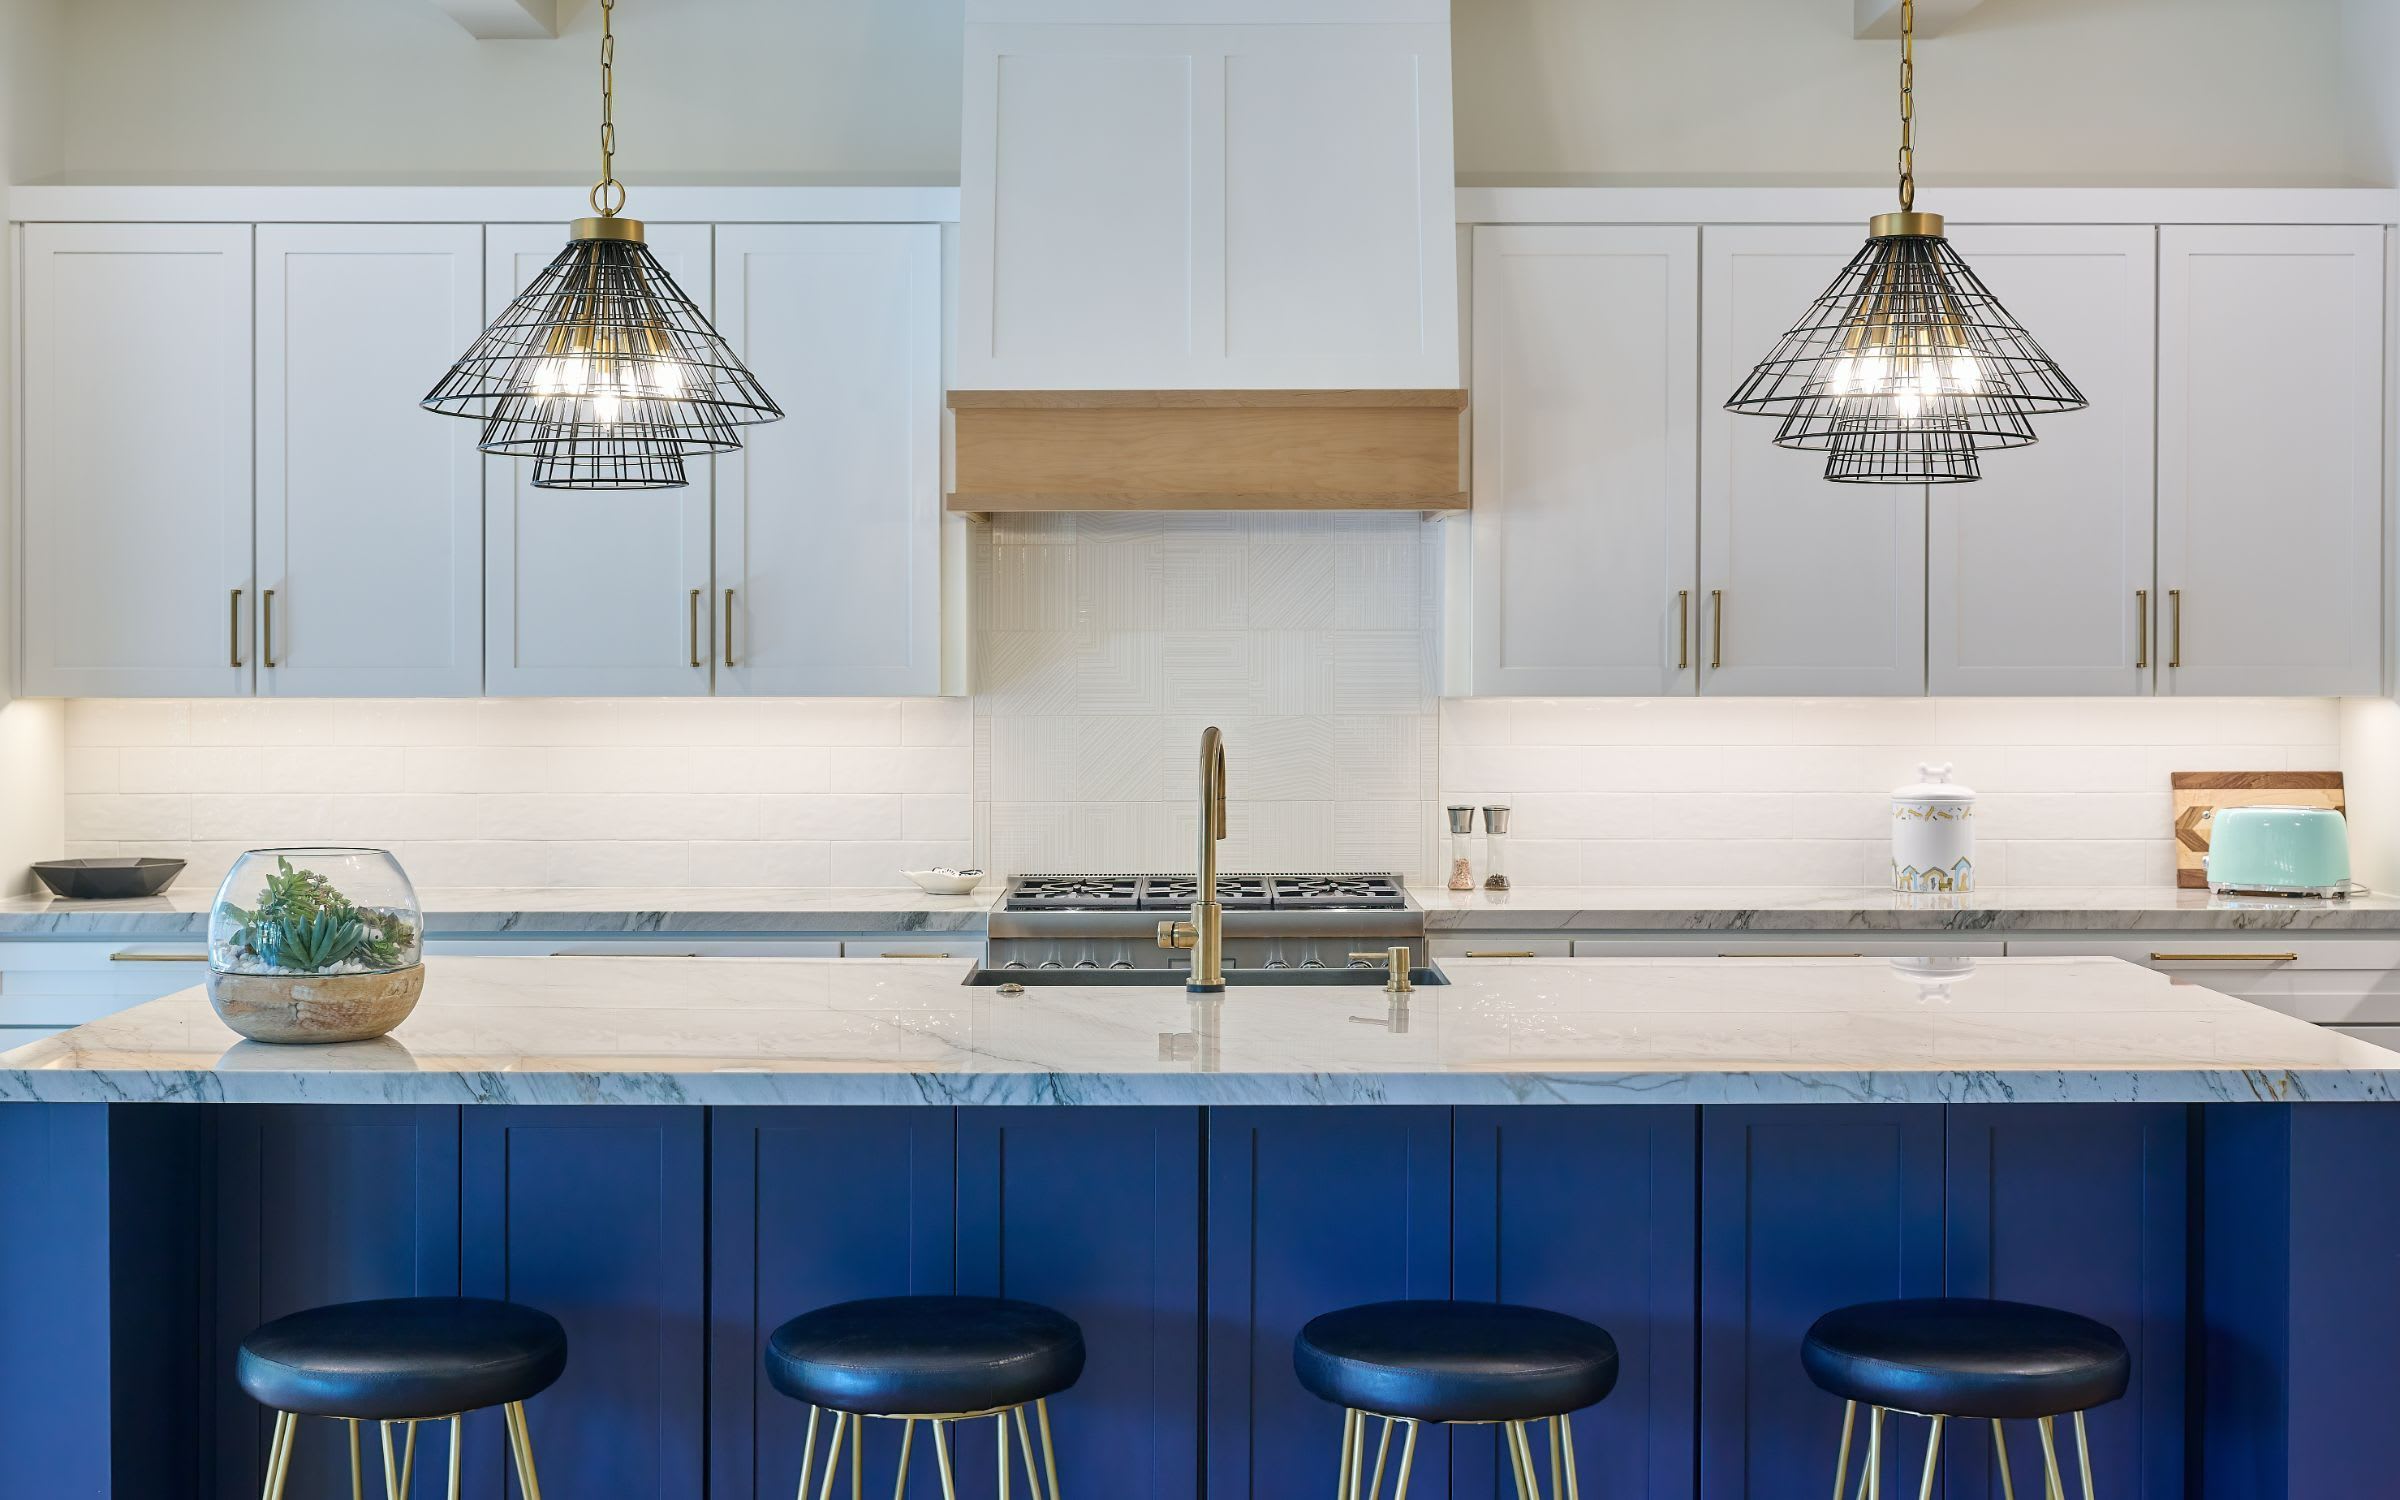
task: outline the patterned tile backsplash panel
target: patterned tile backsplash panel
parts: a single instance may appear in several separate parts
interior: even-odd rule
[[[1889,880],[1888,791],[1915,779],[1919,762],[1952,762],[1953,778],[1977,790],[1977,872],[1980,885],[2172,885],[2168,775],[2175,770],[2340,769],[2338,699],[2159,699],[1663,700],[1446,700],[1440,712],[1442,801],[1512,801],[1512,875],[1521,884],[1808,886],[1884,884]]]
[[[1412,515],[1139,514],[1001,517],[975,537],[978,646],[975,715],[978,845],[994,870],[1187,868],[1195,857],[1198,734],[1211,721],[1226,732],[1231,789],[1226,868],[1430,868],[1434,855],[1430,814],[1438,779],[1438,703],[1433,690],[1439,530]]]

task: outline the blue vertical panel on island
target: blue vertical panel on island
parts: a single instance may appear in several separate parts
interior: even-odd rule
[[[1292,1370],[1292,1339],[1316,1314],[1363,1301],[1450,1296],[1450,1111],[1442,1108],[1289,1108],[1218,1109],[1210,1112],[1207,1172],[1207,1500],[1321,1500],[1334,1483],[1340,1451],[1341,1412],[1301,1389]],[[1446,1431],[1428,1428],[1419,1443],[1410,1500],[1448,1500],[1450,1438]]]
[[[1618,1109],[1496,1107],[1457,1111],[1454,1192],[1454,1282],[1458,1298],[1546,1306],[1607,1328],[1620,1349],[1619,1383],[1604,1403],[1572,1419],[1582,1494],[1692,1500],[1696,1358],[1695,1209],[1698,1112],[1689,1106]],[[1491,1427],[1469,1427],[1455,1434],[1454,1500],[1502,1500],[1515,1494]]]
[[[570,1352],[565,1375],[528,1409],[543,1490],[548,1495],[607,1495],[622,1500],[686,1500],[703,1493],[705,1112],[692,1108],[487,1106],[468,1111],[462,1139],[463,1290],[469,1295],[509,1298],[557,1315],[567,1331]],[[504,1447],[497,1417],[470,1423],[467,1458],[476,1500],[495,1500],[503,1494]]]
[[[1200,1482],[1202,1114],[1198,1109],[991,1107],[962,1111],[959,1118],[959,1291],[1019,1298],[1054,1306],[1076,1319],[1085,1334],[1088,1364],[1078,1386],[1050,1404],[1062,1492],[1121,1500],[1197,1500]],[[993,1500],[997,1490],[989,1421],[962,1426],[960,1500]],[[1021,1463],[1010,1493],[1025,1494]]]
[[[225,1108],[217,1113],[214,1346],[210,1392],[217,1414],[215,1494],[247,1499],[260,1493],[270,1428],[270,1417],[231,1378],[240,1339],[263,1321],[329,1303],[380,1298],[455,1295],[459,1292],[459,1110],[455,1107],[281,1105]],[[337,1423],[304,1422],[293,1455],[288,1491],[293,1495],[348,1493],[349,1459],[346,1432]],[[446,1463],[446,1433],[426,1432],[419,1469],[436,1472]]]
[[[1799,1363],[1803,1335],[1816,1317],[1837,1306],[1878,1299],[1938,1295],[1942,1286],[1943,1204],[1943,1111],[1928,1106],[1711,1106],[1703,1115],[1700,1181],[1700,1500],[1822,1500],[1832,1487],[1843,1403],[1810,1384]],[[1904,1419],[1887,1428],[1886,1493],[1899,1493],[1911,1440],[1921,1457],[1924,1425]]]
[[[764,1378],[765,1342],[780,1323],[821,1306],[860,1298],[949,1293],[954,1287],[955,1110],[931,1106],[894,1108],[720,1109],[711,1112],[710,1492],[718,1500],[785,1500],[798,1483],[807,1428],[806,1406],[775,1391]],[[873,1421],[864,1432],[866,1487],[888,1495],[897,1465],[898,1425]],[[829,1418],[819,1430],[819,1464],[829,1440]]]
[[[2097,1493],[2115,1500],[2181,1500],[2185,1493],[2188,1135],[2186,1106],[2060,1105],[1953,1106],[1947,1118],[1946,1294],[2027,1302],[2079,1312],[2118,1330],[2132,1354],[2132,1383],[2125,1399],[2096,1409],[2087,1417]],[[1999,1480],[1987,1423],[1954,1428],[1945,1444],[1946,1500],[2001,1500],[2010,1491]],[[2041,1454],[2029,1429],[2010,1432],[2014,1494],[2035,1496],[2042,1488]]]

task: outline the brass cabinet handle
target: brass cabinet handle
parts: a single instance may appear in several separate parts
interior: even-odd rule
[[[1465,950],[1463,957],[1475,959],[1530,959],[1539,956],[1532,950]]]
[[[268,589],[262,593],[262,666],[273,670],[277,664],[274,652],[274,625],[273,602],[276,590]]]
[[[882,959],[893,960],[936,960],[964,956],[938,951],[882,951],[877,956]]]
[[[689,655],[689,666],[699,668],[705,665],[701,656],[698,636],[700,613],[700,602],[703,590],[695,588],[690,590],[688,603]]]
[[[125,963],[205,962],[209,956],[204,952],[186,953],[156,952],[141,952],[123,950],[112,952],[109,956],[109,962]]]
[[[1723,589],[1713,589],[1711,595],[1713,620],[1710,667],[1712,671],[1721,669],[1723,634]]]
[[[2137,669],[2146,669],[2148,665],[2148,590],[2138,588],[2135,592],[2137,615]]]
[[[2153,951],[2149,956],[2151,961],[2185,963],[2208,962],[2253,962],[2266,963],[2297,962],[2300,956],[2295,952],[2229,953],[2174,953]]]
[[[1681,671],[1689,669],[1690,619],[1690,590],[1679,590],[1677,594],[1679,623],[1679,643],[1677,669]]]
[[[229,647],[230,667],[239,668],[243,665],[240,649],[239,635],[242,589],[235,588],[230,591],[229,612]]]
[[[2180,669],[2180,663],[2181,589],[2169,589],[2168,594],[2170,605],[2170,658],[2166,666],[2172,669]]]
[[[729,668],[736,665],[733,640],[735,600],[735,590],[727,587],[724,591],[724,622],[723,663]]]

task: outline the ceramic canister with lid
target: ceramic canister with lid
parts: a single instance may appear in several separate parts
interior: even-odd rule
[[[1920,782],[1896,788],[1891,795],[1892,880],[1896,891],[1948,893],[1974,889],[1974,813],[1977,793],[1949,780],[1950,763],[1920,765]]]

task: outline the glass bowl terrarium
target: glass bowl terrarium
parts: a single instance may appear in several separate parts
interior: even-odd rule
[[[408,877],[390,852],[367,848],[284,848],[253,850],[239,857],[217,892],[209,920],[209,997],[221,1020],[245,1037],[262,1042],[319,1043],[355,1041],[383,1035],[407,1017],[422,991],[422,910]]]

